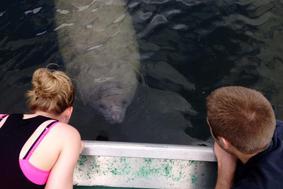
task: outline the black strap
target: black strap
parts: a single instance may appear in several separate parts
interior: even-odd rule
[[[53,121],[45,127],[45,128],[37,138],[31,146],[23,158],[24,159],[26,159],[29,154],[37,142],[41,137],[47,129],[55,123],[59,121],[58,120],[54,120],[56,121]]]

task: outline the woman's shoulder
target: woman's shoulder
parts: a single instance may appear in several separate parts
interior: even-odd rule
[[[72,125],[61,122],[57,122],[56,125],[56,127],[54,127],[54,132],[55,132],[59,135],[66,139],[71,139],[73,140],[78,139],[76,140],[81,140],[80,134],[78,130],[74,127]]]
[[[70,125],[65,123],[59,122],[58,125],[60,127],[57,127],[58,131],[59,133],[60,131],[59,137],[64,138],[63,141],[63,151],[72,153],[79,154],[81,153],[84,147],[83,140],[82,142],[80,134],[76,128]]]
[[[82,150],[83,145],[82,143],[80,134],[76,128],[71,125],[61,122],[57,122],[55,127],[52,129],[55,136],[58,140],[58,143],[60,140],[63,148],[64,149],[72,149],[70,150],[74,152],[76,151],[81,152]]]

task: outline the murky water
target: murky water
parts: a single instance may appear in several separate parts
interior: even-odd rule
[[[205,97],[215,88],[225,85],[243,85],[261,90],[271,101],[274,106],[278,118],[283,119],[282,103],[283,97],[283,84],[281,73],[283,69],[283,0],[277,0],[170,0],[127,0],[123,14],[106,14],[104,10],[108,10],[108,6],[122,6],[116,1],[107,0],[104,5],[92,0],[82,2],[76,1],[36,1],[6,1],[0,5],[0,80],[1,84],[0,105],[0,112],[25,112],[24,97],[24,91],[30,87],[31,74],[35,68],[45,66],[51,63],[57,63],[62,70],[67,66],[78,69],[86,69],[86,66],[77,66],[66,61],[62,48],[69,47],[60,45],[63,38],[60,32],[67,28],[72,28],[73,36],[77,36],[76,40],[85,33],[79,31],[79,27],[83,26],[99,33],[104,28],[106,37],[102,35],[84,43],[89,45],[89,50],[104,53],[115,61],[118,56],[123,64],[123,59],[133,58],[131,53],[123,54],[131,51],[122,51],[118,54],[115,50],[124,48],[126,44],[133,41],[126,38],[119,38],[119,33],[127,32],[124,25],[106,30],[104,22],[111,22],[115,25],[122,23],[129,17],[132,21],[132,25],[127,27],[133,30],[136,37],[136,48],[140,57],[138,70],[135,70],[138,80],[136,92],[126,112],[126,116],[121,124],[111,124],[96,110],[88,103],[84,105],[82,97],[78,96],[72,122],[80,131],[84,139],[95,139],[119,141],[185,144],[191,144],[202,143],[197,139],[208,140],[209,134],[205,122]],[[73,11],[81,12],[86,18],[78,23],[65,21],[65,25],[58,25],[55,20],[55,15],[70,15]],[[107,46],[109,38],[119,42]],[[86,81],[79,84],[91,83],[90,79],[86,77]],[[95,16],[86,17],[88,11]],[[59,2],[63,2],[63,6],[58,8]],[[95,15],[96,11],[100,13],[100,17]],[[95,56],[103,58],[97,60],[105,61],[102,56]],[[85,94],[84,98],[93,98]],[[130,72],[124,71],[125,76]],[[98,51],[102,47],[105,51]]]

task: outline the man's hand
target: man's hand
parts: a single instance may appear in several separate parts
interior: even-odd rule
[[[236,164],[237,158],[233,155],[229,153],[224,150],[215,142],[214,145],[214,152],[216,156],[218,164],[218,172],[217,181],[215,189],[230,189],[233,183],[233,179],[236,168]]]

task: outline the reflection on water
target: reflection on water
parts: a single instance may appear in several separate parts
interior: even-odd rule
[[[277,0],[197,0],[128,0],[126,6],[127,12],[131,17],[134,27],[140,60],[140,69],[138,73],[139,84],[136,89],[136,94],[127,110],[126,116],[122,124],[109,124],[99,112],[94,110],[90,103],[84,104],[80,96],[76,102],[76,109],[72,122],[81,132],[84,139],[93,139],[97,137],[117,141],[126,141],[182,144],[201,143],[193,137],[206,140],[209,135],[205,123],[205,98],[209,92],[217,87],[225,85],[243,85],[261,90],[272,102],[275,108],[278,118],[283,118],[283,114],[281,102],[283,97],[283,84],[280,76],[283,71],[283,0]],[[29,80],[34,69],[39,66],[45,66],[49,63],[55,62],[65,69],[66,63],[58,42],[62,38],[58,31],[58,26],[55,22],[55,14],[70,14],[75,10],[83,12],[102,10],[94,0],[87,3],[68,3],[64,9],[55,8],[57,2],[43,0],[30,2],[6,1],[0,9],[0,80],[2,88],[0,96],[0,112],[24,111],[24,92],[29,86]],[[93,20],[94,29],[101,30],[99,23],[103,18],[95,20],[91,17],[73,25],[73,31],[79,36],[84,34],[77,32],[81,26],[91,27],[87,19]],[[109,50],[105,53],[112,60],[122,55]],[[125,18],[119,15],[113,18],[113,24],[121,22]],[[115,48],[124,47],[125,43],[115,43]],[[64,26],[69,27],[71,22],[66,21]],[[116,6],[107,1],[106,6]]]

